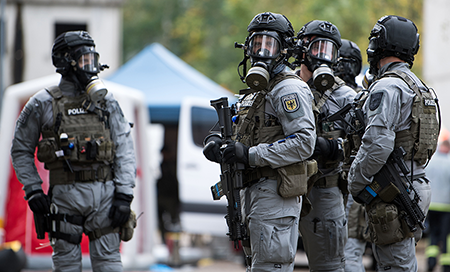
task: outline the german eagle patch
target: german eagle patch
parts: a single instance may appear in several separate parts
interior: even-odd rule
[[[285,111],[289,113],[291,113],[297,111],[300,107],[298,95],[296,93],[292,93],[292,94],[285,95],[281,97],[281,104],[282,104]]]

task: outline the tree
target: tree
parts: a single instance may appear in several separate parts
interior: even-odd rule
[[[239,79],[236,68],[243,57],[243,51],[233,47],[235,42],[243,43],[248,34],[246,30],[248,24],[255,15],[261,12],[268,11],[284,14],[292,23],[295,31],[299,31],[304,24],[312,20],[317,19],[330,21],[338,27],[342,37],[356,42],[362,51],[363,63],[367,64],[365,51],[367,47],[370,30],[379,18],[389,14],[402,16],[413,20],[418,27],[420,33],[422,22],[422,12],[423,0],[380,0],[376,1],[364,0],[327,0],[305,1],[292,0],[278,1],[267,0],[251,1],[227,0],[128,0],[123,7],[124,21],[123,33],[124,41],[124,61],[128,60],[150,43],[159,42],[193,67],[224,87],[235,92],[246,87]],[[420,49],[413,70],[419,74],[422,64]]]

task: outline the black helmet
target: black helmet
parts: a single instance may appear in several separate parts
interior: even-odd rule
[[[298,38],[301,39],[306,36],[317,36],[331,39],[332,40],[336,43],[338,47],[341,47],[342,43],[341,42],[341,36],[339,31],[337,27],[333,24],[327,21],[315,20],[313,20],[304,25],[300,30],[297,35]]]
[[[342,45],[340,32],[335,25],[327,21],[313,20],[304,25],[297,34],[297,47],[300,47],[301,53],[297,53],[297,63],[304,63],[308,68],[312,72],[322,64],[326,64],[330,67],[336,63],[339,55],[339,49]],[[316,52],[312,52],[318,48],[323,49]],[[302,53],[305,53],[305,59],[302,59]]]
[[[252,66],[257,66],[262,68],[261,72],[268,75],[264,77],[271,78],[285,69],[290,53],[289,49],[293,48],[293,37],[295,33],[291,23],[284,15],[270,12],[265,12],[256,15],[250,22],[247,28],[248,34],[244,45],[236,44],[236,47],[244,48],[244,58],[238,66],[238,72],[243,83],[247,73],[246,68],[246,62],[249,58]],[[239,70],[241,64],[244,68],[244,75],[242,76]]]
[[[94,41],[89,34],[85,31],[70,31],[60,34],[55,40],[52,49],[52,61],[53,65],[57,68],[62,68],[71,63],[74,57],[73,52],[76,47],[84,45],[90,47],[95,47]]]
[[[95,45],[94,41],[86,31],[70,31],[61,34],[56,38],[52,48],[52,63],[57,68],[56,71],[64,76],[70,75],[74,75],[83,88],[92,77],[98,74],[103,67],[98,63],[99,55],[95,50]]]
[[[383,58],[389,56],[395,56],[408,63],[412,68],[414,60],[414,55],[416,55],[419,49],[419,35],[416,25],[410,20],[399,16],[391,15],[381,17],[371,31],[369,38],[369,44],[367,50],[367,54],[370,65],[371,73],[376,74],[378,70],[378,62]]]
[[[295,33],[291,23],[284,15],[270,12],[266,12],[258,14],[252,19],[247,28],[247,31],[250,33],[258,31],[275,31],[285,37],[294,37]]]
[[[249,34],[246,39],[245,45],[247,49],[246,54],[252,59],[252,57],[260,58],[258,57],[267,58],[268,51],[264,52],[260,51],[254,49],[255,44],[253,39],[258,36],[261,37],[263,36],[270,40],[274,43],[273,45],[277,52],[271,52],[270,58],[282,59],[277,56],[282,55],[282,51],[293,45],[292,42],[292,38],[294,35],[294,30],[291,23],[284,15],[270,12],[267,12],[258,14],[252,19],[247,28]]]
[[[356,87],[355,77],[360,73],[362,66],[362,59],[361,52],[357,44],[349,40],[342,39],[342,45],[339,51],[339,58],[337,64],[333,68],[334,74],[342,79],[353,87]]]

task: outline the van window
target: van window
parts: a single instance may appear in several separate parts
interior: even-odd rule
[[[192,137],[195,144],[200,147],[203,147],[203,141],[206,136],[210,134],[210,131],[218,121],[217,113],[213,108],[209,109],[201,107],[192,107],[191,111]]]

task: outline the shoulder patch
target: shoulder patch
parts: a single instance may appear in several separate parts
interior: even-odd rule
[[[385,92],[378,92],[376,93],[370,94],[369,109],[372,111],[376,110],[379,106],[381,103],[384,93]]]
[[[299,99],[297,93],[290,93],[292,94],[288,94],[281,97],[281,104],[282,104],[284,109],[287,113],[291,113],[297,111],[300,107]]]
[[[20,124],[25,124],[31,112],[31,109],[26,106],[22,109],[22,110],[17,120],[17,122],[22,123]]]

